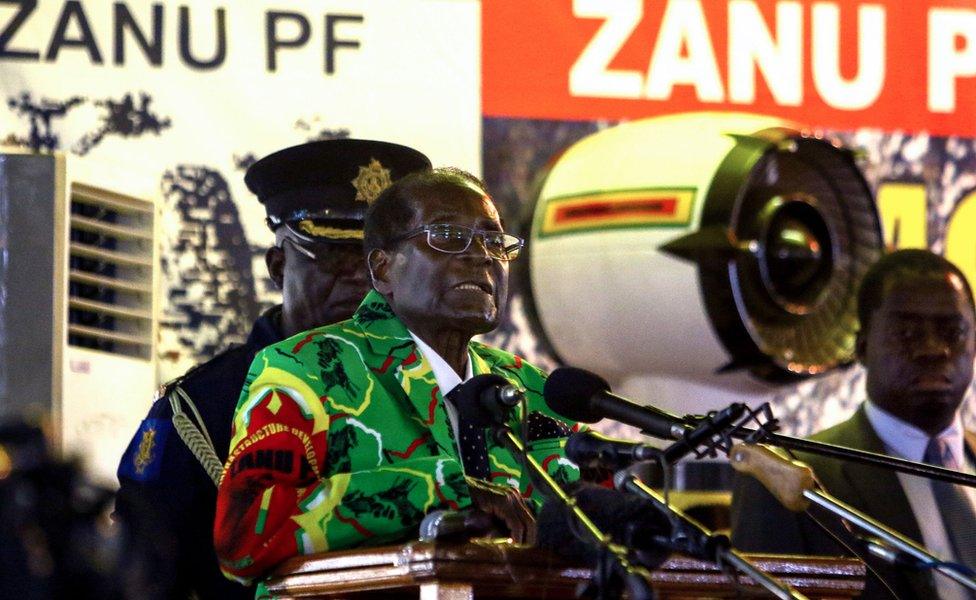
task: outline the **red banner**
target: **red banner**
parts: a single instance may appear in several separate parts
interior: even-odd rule
[[[676,112],[707,110],[752,112],[778,116],[816,127],[846,129],[873,127],[889,130],[926,131],[942,135],[976,136],[976,7],[971,0],[877,0],[873,2],[791,0],[583,0],[492,0],[482,3],[483,112],[485,116],[568,120],[631,119]]]

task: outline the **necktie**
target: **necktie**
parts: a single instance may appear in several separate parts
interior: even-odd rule
[[[949,540],[954,551],[955,559],[971,568],[976,568],[976,514],[963,488],[948,482],[932,480],[931,483],[936,502],[939,507]],[[945,441],[938,438],[931,438],[926,448],[923,460],[927,463],[952,469],[960,470],[953,458]]]
[[[465,411],[459,410],[450,393],[446,398],[455,408],[458,419],[458,444],[464,473],[469,476],[489,481],[490,472],[485,428],[474,424]]]

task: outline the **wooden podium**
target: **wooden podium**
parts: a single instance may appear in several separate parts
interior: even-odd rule
[[[564,561],[544,552],[492,541],[476,541],[467,545],[417,542],[401,546],[337,552],[292,559],[282,564],[268,583],[269,591],[278,598],[418,598],[425,600],[468,600],[474,598],[529,598],[572,599],[579,584],[590,580],[590,570]],[[769,555],[751,555],[755,563],[763,570],[788,583],[811,599],[843,599],[857,597],[864,587],[865,569],[863,563],[855,559],[790,557]],[[761,597],[769,595],[745,577],[739,576],[739,587],[715,566],[698,560],[674,557],[653,573],[653,586],[660,599],[708,598],[734,598],[740,595]]]

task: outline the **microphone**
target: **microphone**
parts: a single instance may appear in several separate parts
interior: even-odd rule
[[[635,566],[628,557],[626,549],[610,542],[609,540],[534,457],[526,452],[525,445],[512,431],[505,421],[505,415],[516,402],[517,395],[504,389],[510,382],[497,375],[481,375],[471,379],[452,390],[449,395],[454,397],[459,413],[466,410],[476,414],[475,418],[491,428],[495,439],[514,456],[518,457],[538,490],[550,499],[549,503],[573,522],[574,536],[585,538],[600,549],[601,563],[610,568],[618,568],[633,598],[640,600],[652,598],[653,592],[649,584],[650,575],[646,570]],[[539,524],[540,538],[543,529]]]
[[[671,522],[657,510],[651,510],[643,499],[620,491],[590,484],[582,483],[572,494],[575,504],[588,516],[599,529],[611,537],[614,542],[645,553],[639,558],[642,565],[652,568],[658,566],[669,554],[660,541],[670,536]],[[543,505],[537,518],[538,546],[565,558],[590,561],[598,559],[602,550],[585,538],[567,506],[559,502],[547,501]]]
[[[484,374],[475,376],[452,389],[445,397],[454,404],[459,413],[463,414],[469,423],[477,427],[489,427],[506,422],[509,412],[524,398],[524,392],[503,377],[493,374]]]
[[[794,591],[790,586],[766,574],[732,547],[728,536],[710,531],[680,510],[667,502],[666,498],[646,485],[639,477],[622,471],[614,477],[614,482],[618,489],[629,492],[651,505],[670,525],[667,536],[656,536],[656,542],[663,547],[683,553],[693,557],[716,562],[720,566],[728,565],[747,575],[754,581],[778,598],[802,600],[807,600],[806,596]]]
[[[658,459],[660,455],[660,450],[648,445],[611,438],[593,431],[584,431],[570,435],[564,449],[567,457],[581,467],[593,468],[598,467],[608,467],[614,469],[624,468],[635,462]]]
[[[610,385],[599,376],[583,369],[562,366],[551,373],[544,385],[544,398],[549,408],[558,414],[574,421],[594,423],[604,418],[609,418],[640,428],[645,434],[664,439],[681,439],[689,428],[688,422],[683,418],[653,407],[640,405],[610,392]]]
[[[718,435],[733,427],[738,419],[747,411],[748,407],[741,403],[734,403],[717,413],[711,412],[699,421],[695,427],[685,429],[678,441],[664,450],[660,455],[666,463],[672,463],[689,454],[697,451],[698,447],[704,444],[709,444],[709,452],[713,453],[716,446],[714,438]],[[699,452],[698,457],[703,455]]]
[[[524,397],[524,392],[517,387],[509,383],[495,388],[491,388],[491,392],[485,391],[496,403],[509,408],[513,408],[519,404]]]
[[[436,510],[426,515],[419,525],[419,540],[424,541],[442,540],[446,538],[456,538],[461,536],[470,537],[485,535],[491,531],[493,525],[491,516],[480,510],[453,511],[449,510]]]

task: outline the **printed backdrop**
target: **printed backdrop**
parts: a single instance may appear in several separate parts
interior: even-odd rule
[[[0,139],[70,154],[72,177],[158,201],[163,209],[160,368],[164,381],[245,336],[260,310],[279,300],[264,267],[264,250],[274,240],[264,224],[264,210],[243,184],[243,171],[259,156],[308,140],[351,136],[400,142],[420,148],[435,162],[480,171],[478,3],[435,0],[377,3],[349,1],[249,2],[141,2],[28,0],[0,3],[0,86],[6,105],[0,108]]]
[[[842,140],[862,152],[861,165],[878,198],[889,247],[933,247],[975,277],[976,139],[976,8],[967,0],[898,1],[727,0],[398,0],[374,4],[343,0],[232,3],[215,1],[142,3],[102,0],[12,0],[0,3],[0,134],[5,143],[67,153],[72,177],[158,201],[162,211],[160,378],[166,380],[245,336],[255,316],[278,298],[265,273],[262,253],[272,239],[263,224],[263,211],[242,183],[243,170],[260,155],[305,140],[347,136],[386,139],[419,147],[438,165],[455,165],[483,175],[512,228],[526,228],[543,170],[575,141],[620,123],[670,114],[703,111],[736,111],[780,117]],[[788,431],[800,433],[843,419],[860,396],[860,372],[852,369],[775,391],[771,398]],[[557,364],[526,315],[527,297],[516,284],[505,324],[488,339],[551,369]]]
[[[498,0],[482,4],[484,175],[491,189],[513,216],[534,203],[539,184],[535,178],[571,144],[593,133],[623,122],[684,112],[707,111],[749,112],[779,117],[822,135],[838,139],[861,154],[860,166],[876,194],[888,247],[930,247],[959,265],[973,282],[976,275],[976,247],[973,243],[976,174],[976,9],[971,2],[834,2],[673,0],[665,3],[639,0],[541,2]],[[862,372],[856,367],[773,391],[768,397],[787,430],[802,435],[846,418],[863,396]],[[514,314],[508,343],[526,345],[524,352],[532,356],[536,337],[525,333],[528,324]],[[678,409],[688,396],[643,399]],[[675,315],[655,315],[649,306],[646,327]],[[648,370],[654,370],[654,355],[668,350],[647,349]],[[662,276],[659,286],[672,285]]]

